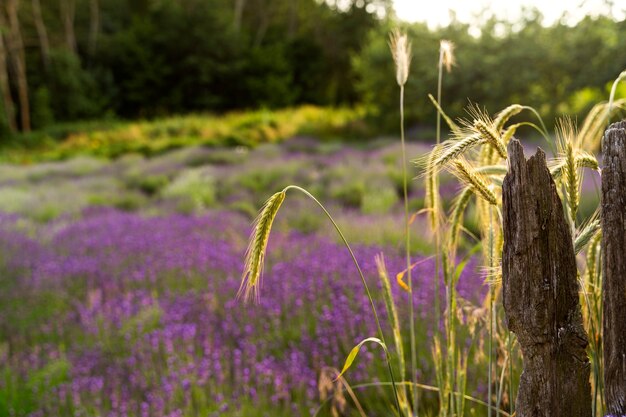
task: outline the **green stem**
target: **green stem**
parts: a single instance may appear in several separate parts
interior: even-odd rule
[[[440,287],[439,283],[441,271],[441,248],[439,224],[439,219],[435,219],[435,248],[436,252],[435,271],[435,298],[434,302],[435,312],[435,331],[438,331],[440,320]],[[438,105],[441,106],[443,67],[443,53],[440,48],[440,53],[438,67],[438,77],[437,100]],[[439,146],[441,141],[441,115],[439,111],[437,112],[436,127],[436,145]],[[437,178],[438,174],[435,172],[435,182],[438,186]],[[436,216],[438,211],[436,207],[432,207]],[[447,343],[450,343],[450,334],[447,334]],[[437,187],[433,187],[433,193],[438,192]],[[449,289],[446,289],[447,300],[449,298],[448,293]],[[435,204],[438,204],[438,199],[435,199]],[[448,355],[450,354],[449,349],[446,349]]]
[[[401,141],[402,164],[403,178],[403,189],[405,224],[405,246],[407,273],[407,282],[409,290],[410,340],[411,356],[411,367],[412,379],[417,385],[416,360],[417,356],[416,352],[415,329],[413,291],[411,272],[410,239],[409,214],[408,197],[408,181],[407,164],[405,140],[404,117],[404,86],[400,86],[400,119]],[[413,386],[413,415],[418,416],[418,390]]]
[[[514,411],[515,400],[513,396],[513,366],[512,361],[513,363],[512,350],[513,352],[512,345],[513,333],[509,332],[508,344],[507,349],[508,347],[509,361],[509,410],[512,415]]]
[[[298,186],[290,185],[283,189],[284,192],[293,189],[301,192],[310,198],[320,207],[332,224],[349,252],[355,266],[361,279],[373,312],[380,337],[381,340],[385,346],[387,346],[384,335],[373,299],[365,278],[356,257],[343,233],[333,218],[319,200],[306,190]],[[399,402],[399,398],[391,365],[391,359],[387,350],[385,348],[386,360],[392,384],[396,406],[399,412],[401,410]]]
[[[491,405],[492,397],[492,382],[493,356],[494,323],[494,291],[493,284],[490,288],[490,306],[489,311],[490,315],[489,326],[489,355],[488,378],[488,404]],[[490,271],[493,269],[493,236],[492,213],[492,209],[489,205],[489,265]],[[492,413],[491,407],[488,410],[488,417],[491,417]]]

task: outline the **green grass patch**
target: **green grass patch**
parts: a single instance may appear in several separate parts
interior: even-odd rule
[[[170,150],[193,145],[200,145],[212,147],[231,146],[255,147],[262,144],[280,142],[297,135],[309,135],[324,139],[363,137],[369,133],[363,122],[364,113],[362,109],[330,108],[304,106],[275,111],[265,110],[232,113],[221,115],[199,114],[133,122],[111,121],[85,122],[53,126],[44,130],[18,135],[0,147],[0,160],[22,163],[66,159],[79,155],[87,155],[108,158],[115,158],[128,153],[136,153],[148,156],[160,154]]]

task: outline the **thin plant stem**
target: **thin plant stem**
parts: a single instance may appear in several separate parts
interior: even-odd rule
[[[433,207],[435,218],[435,228],[434,232],[435,236],[435,249],[436,253],[435,270],[435,299],[434,303],[435,313],[435,323],[436,327],[435,332],[439,328],[439,324],[441,319],[440,314],[440,284],[441,264],[442,260],[441,253],[441,246],[438,213],[438,207]],[[443,68],[443,52],[440,47],[440,52],[438,66],[438,76],[437,99],[437,103],[441,106]],[[439,111],[437,112],[436,127],[436,146],[439,146],[441,141],[441,115]],[[434,172],[435,180],[435,184],[438,184],[438,174]],[[447,331],[447,343],[450,344],[450,335]],[[446,290],[446,298],[449,299],[449,287]],[[438,188],[434,186],[433,193],[438,193]],[[435,204],[438,204],[438,199],[434,199]],[[451,354],[450,353],[449,349],[447,349],[447,355]],[[450,409],[452,413],[452,407]]]
[[[377,311],[370,291],[363,273],[357,260],[355,255],[343,233],[333,218],[320,201],[306,190],[298,186],[290,185],[282,190],[285,192],[291,189],[296,190],[301,192],[313,200],[322,210],[334,227],[348,251],[351,257],[361,279],[367,296],[371,306],[375,319],[378,331],[380,335],[380,339],[386,347],[387,346]],[[391,358],[386,348],[385,353],[388,370],[391,379],[395,402],[398,412],[401,410],[399,400],[395,379],[391,365]]]
[[[491,402],[492,400],[492,384],[493,354],[494,323],[493,321],[494,317],[494,290],[493,285],[490,287],[489,300],[489,311],[490,315],[489,324],[489,348],[488,379],[488,397],[487,401],[489,405],[488,413],[488,417],[492,416]],[[491,272],[493,266],[493,238],[492,215],[492,210],[490,205],[489,210],[489,267]]]
[[[403,189],[405,224],[405,247],[407,270],[407,283],[409,290],[410,339],[411,357],[411,367],[412,379],[417,385],[416,360],[417,356],[416,351],[415,328],[413,290],[411,271],[410,240],[409,210],[408,201],[408,179],[406,153],[404,121],[404,86],[400,85],[400,120],[401,142],[403,182]],[[414,385],[412,388],[413,404],[413,415],[418,417],[418,392]]]
[[[515,401],[513,397],[513,363],[512,365],[513,359],[512,355],[513,347],[513,333],[509,331],[509,336],[507,346],[509,358],[509,412],[513,415]]]

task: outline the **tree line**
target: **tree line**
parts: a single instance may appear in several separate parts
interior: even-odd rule
[[[392,66],[387,44],[389,30],[397,25],[389,0],[0,0],[0,132],[28,131],[60,122],[111,117],[134,118],[203,111],[219,112],[263,107],[276,108],[306,103],[322,105],[365,105],[379,128],[391,126],[397,115]],[[457,67],[444,77],[444,105],[457,115],[470,97],[495,111],[514,101],[539,107],[550,115],[565,110],[582,111],[590,99],[602,95],[605,84],[626,66],[626,24],[607,17],[587,18],[574,27],[559,23],[548,27],[540,25],[541,15],[529,12],[522,22],[508,23],[492,19],[483,26],[481,36],[471,36],[469,26],[456,21],[446,28],[432,30],[423,24],[406,25],[413,42],[412,76],[407,87],[407,97],[416,104],[407,107],[409,120],[420,123],[431,119],[433,111],[425,96],[436,88],[437,43],[444,37],[457,44]]]

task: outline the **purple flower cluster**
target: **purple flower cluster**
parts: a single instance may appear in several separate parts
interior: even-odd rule
[[[201,216],[146,217],[105,209],[86,211],[79,220],[63,218],[34,230],[23,230],[17,217],[0,215],[0,341],[0,367],[7,369],[6,376],[0,383],[0,394],[7,397],[7,415],[54,416],[60,415],[122,417],[130,416],[249,415],[306,415],[319,404],[317,379],[324,366],[340,367],[350,349],[362,338],[378,334],[369,304],[348,253],[335,243],[316,237],[293,234],[272,234],[259,305],[245,305],[235,298],[239,286],[248,229],[247,221],[232,213],[216,212]],[[432,260],[416,266],[414,302],[420,317],[420,337],[426,338],[431,326],[434,270]],[[352,382],[386,379],[385,366],[378,350],[365,350],[347,376]],[[373,257],[381,248],[359,247],[355,252],[371,285],[387,330],[383,304]],[[461,279],[459,293],[466,298],[477,302],[485,292],[481,281],[471,265]],[[393,276],[404,268],[401,254],[386,253],[387,266]],[[394,286],[395,295],[405,316],[406,293]]]

